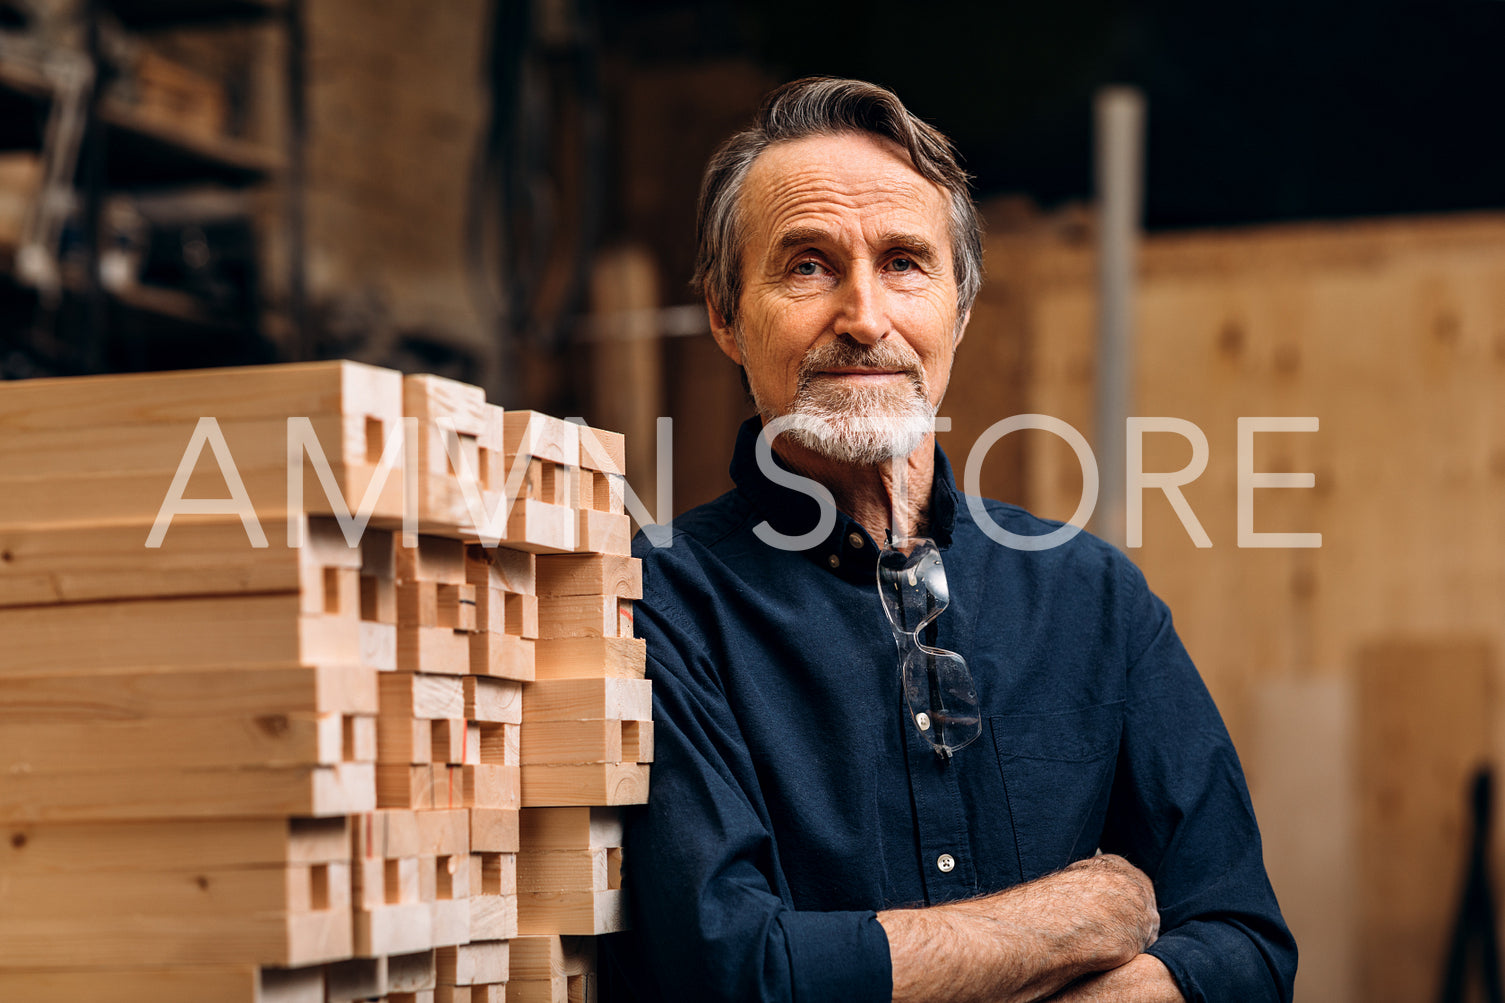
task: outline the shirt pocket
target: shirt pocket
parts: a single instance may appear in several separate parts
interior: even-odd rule
[[[1030,880],[1093,854],[1101,835],[1115,769],[1123,720],[1122,701],[1048,713],[990,716],[989,725],[1007,797],[1023,879]]]

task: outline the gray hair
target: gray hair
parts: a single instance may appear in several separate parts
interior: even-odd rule
[[[968,187],[968,174],[958,165],[955,148],[946,136],[913,115],[889,89],[864,81],[826,77],[808,77],[779,86],[766,97],[750,128],[731,136],[712,156],[703,178],[697,213],[697,257],[692,286],[708,299],[729,326],[735,324],[742,287],[741,251],[746,237],[739,204],[745,181],[755,160],[773,144],[817,136],[862,133],[890,140],[906,151],[916,171],[949,194],[949,230],[958,296],[958,324],[971,307],[982,283],[982,226]]]

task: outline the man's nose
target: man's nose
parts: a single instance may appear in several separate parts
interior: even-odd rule
[[[863,344],[873,344],[885,337],[890,330],[883,287],[878,277],[863,269],[854,269],[845,279],[840,289],[840,307],[835,323],[835,334],[845,334]]]

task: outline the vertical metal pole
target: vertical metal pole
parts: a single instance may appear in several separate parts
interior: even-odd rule
[[[1134,373],[1134,286],[1142,210],[1145,109],[1144,97],[1136,88],[1118,86],[1101,89],[1095,100],[1095,149],[1099,231],[1097,384],[1095,445],[1100,474],[1100,495],[1093,531],[1116,546],[1124,546],[1126,526],[1126,420],[1133,411],[1132,384]]]

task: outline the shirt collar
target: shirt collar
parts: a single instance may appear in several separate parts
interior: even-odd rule
[[[774,482],[763,472],[757,461],[757,442],[762,430],[761,418],[755,416],[744,422],[739,430],[729,473],[739,490],[775,531],[788,536],[800,536],[810,532],[819,522],[820,502],[806,491]],[[804,550],[805,556],[845,578],[871,580],[875,570],[877,553],[885,541],[874,541],[860,524],[838,509],[836,523],[824,539]],[[950,463],[941,448],[936,445],[930,505],[928,534],[943,550],[950,545],[960,501]],[[771,453],[780,470],[794,473],[776,452]]]

